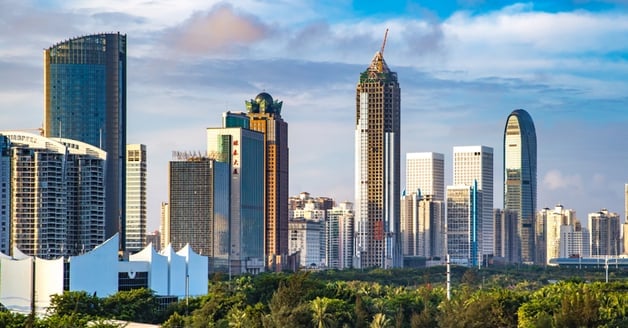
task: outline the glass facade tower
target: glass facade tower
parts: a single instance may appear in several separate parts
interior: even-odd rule
[[[517,238],[519,242],[519,248],[521,263],[533,263],[535,259],[535,227],[537,180],[537,147],[535,127],[530,115],[524,109],[518,109],[509,114],[504,133],[504,148],[503,152],[504,160],[504,186],[503,190],[504,210],[511,210],[517,212],[518,219],[517,230]]]
[[[44,136],[51,138],[67,138],[84,142],[107,151],[106,188],[106,211],[105,233],[108,238],[119,232],[123,242],[125,231],[125,178],[126,118],[126,36],[119,33],[108,33],[83,36],[61,42],[45,50],[44,55],[45,106],[44,117]]]

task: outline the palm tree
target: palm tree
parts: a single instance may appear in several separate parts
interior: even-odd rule
[[[330,302],[329,298],[323,298],[317,297],[316,299],[312,300],[310,306],[313,313],[312,321],[316,327],[321,328],[327,328],[334,327],[336,323],[332,314],[326,311]]]
[[[370,325],[369,327],[372,328],[385,328],[390,327],[392,323],[390,319],[386,317],[386,315],[380,312],[374,315],[373,320]]]

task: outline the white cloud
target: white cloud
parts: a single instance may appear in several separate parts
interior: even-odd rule
[[[554,169],[547,172],[543,178],[542,182],[544,186],[551,191],[567,190],[572,191],[580,191],[584,188],[581,176],[579,174],[567,175],[563,174],[561,171]]]

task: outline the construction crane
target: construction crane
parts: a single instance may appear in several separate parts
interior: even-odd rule
[[[383,58],[383,56],[385,47],[387,39],[388,29],[388,27],[385,32],[385,35],[383,40],[383,44],[382,44],[380,52]]]

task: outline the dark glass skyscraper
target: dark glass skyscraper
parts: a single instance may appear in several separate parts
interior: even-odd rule
[[[370,65],[360,76],[356,91],[355,162],[355,189],[356,267],[402,267],[402,260],[400,232],[400,89],[396,73],[391,71],[384,60],[383,49],[376,53]]]
[[[126,118],[126,36],[118,33],[82,36],[61,42],[45,50],[44,59],[45,101],[44,126],[44,136],[51,138],[68,138],[84,142],[100,148],[107,152],[105,212],[105,237],[109,238],[116,233],[121,232],[121,240],[125,240],[125,178]]]
[[[520,258],[523,263],[533,263],[535,259],[535,220],[537,185],[537,147],[535,127],[531,116],[524,109],[516,109],[509,115],[504,133],[504,149],[503,153],[504,159],[504,209],[517,212],[518,221],[516,237],[520,246]]]

